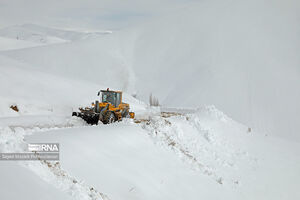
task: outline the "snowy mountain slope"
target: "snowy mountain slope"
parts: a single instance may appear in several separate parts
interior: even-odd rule
[[[68,116],[79,107],[85,107],[98,98],[96,95],[100,89],[108,88],[126,91],[133,91],[133,73],[118,59],[113,58],[120,56],[113,46],[106,50],[97,51],[101,45],[98,41],[101,37],[98,39],[87,39],[81,42],[82,38],[76,42],[53,45],[47,45],[42,47],[28,48],[24,46],[20,46],[21,50],[3,51],[1,53],[12,55],[12,57],[0,56],[1,73],[0,77],[1,87],[0,114],[4,117],[20,116],[19,120],[15,118],[6,118],[5,121],[15,121],[10,124],[20,125],[18,122],[21,121],[21,125],[27,125],[22,120],[24,115],[35,115],[37,124],[39,117],[42,119],[47,118],[47,115],[59,115]],[[124,93],[123,97],[123,101],[129,103],[132,111],[136,112],[136,117],[147,115],[146,104]],[[14,111],[9,107],[13,105],[17,105],[19,109],[18,113]],[[18,56],[18,52],[27,54],[30,58]],[[99,54],[104,59],[100,59],[102,65],[99,65]],[[86,50],[86,55],[82,54],[82,50]],[[27,29],[33,26],[23,26]],[[63,55],[64,59],[57,59]],[[81,66],[88,66],[87,70]],[[8,82],[11,87],[6,87]],[[24,120],[28,122],[28,117]],[[38,28],[34,25],[33,28]],[[32,126],[31,124],[26,126]]]
[[[26,48],[37,46],[41,45],[39,44],[34,42],[18,40],[17,39],[13,39],[4,37],[0,37],[0,51],[9,50],[17,49]]]
[[[79,41],[48,46],[38,47],[27,49],[2,52],[0,54],[27,64],[26,69],[34,69],[39,71],[67,77],[73,79],[87,81],[102,85],[106,85],[112,88],[119,88],[129,93],[135,93],[135,76],[130,64],[130,60],[124,57],[113,34],[109,34],[93,39],[79,40]]]
[[[77,199],[108,199],[250,199],[299,199],[298,181],[300,177],[299,142],[289,138],[299,138],[298,133],[299,94],[297,88],[300,84],[299,57],[299,2],[295,0],[281,1],[247,1],[227,0],[171,2],[163,1],[139,2],[135,0],[129,2],[113,1],[51,1],[51,5],[43,1],[31,0],[25,2],[9,1],[0,3],[0,101],[0,152],[22,152],[28,142],[59,142],[61,146],[61,162],[36,162],[0,163],[0,176],[8,180],[0,180],[0,199],[30,199],[35,197],[58,199],[70,198]],[[89,126],[80,119],[70,116],[71,112],[81,106],[86,106],[96,99],[98,89],[109,88],[125,91],[124,99],[136,113],[136,121],[126,120],[110,125]],[[137,21],[138,16],[147,17],[148,21],[112,32],[93,31],[104,30],[102,21],[111,22],[110,27],[134,17]],[[150,108],[143,102],[131,96],[136,93],[138,98],[147,101],[151,91],[165,107],[161,110],[174,110],[179,113],[161,113],[159,108]],[[32,184],[22,185],[10,174],[17,172],[19,178]],[[201,106],[214,104],[232,118],[230,118],[213,106]],[[19,112],[11,110],[12,105],[18,106]],[[34,192],[34,186],[41,191]],[[39,26],[31,23],[44,24]]]
[[[300,163],[297,158],[299,155],[299,142],[290,143],[290,141],[267,135],[263,136],[234,121],[218,110],[213,106],[201,108],[193,114],[181,115],[183,114],[165,114],[160,117],[152,117],[141,126],[149,131],[149,134],[156,143],[170,149],[182,159],[186,163],[190,164],[191,168],[209,177],[225,187],[228,187],[239,194],[248,194],[242,198],[251,199],[254,197],[260,199],[291,199],[298,198],[297,184],[293,177],[298,177],[299,173],[297,169]],[[237,197],[238,200],[242,197]]]
[[[39,161],[20,161],[12,163],[10,171],[11,172],[15,169],[17,170],[16,173],[23,172],[20,175],[20,179],[22,180],[26,179],[26,181],[33,181],[33,187],[36,181],[35,176],[38,175],[40,182],[41,179],[50,184],[47,192],[51,192],[50,196],[46,193],[41,195],[41,198],[46,199],[52,196],[52,193],[56,193],[56,190],[51,191],[51,185],[63,192],[70,195],[74,199],[80,200],[83,199],[94,199],[107,200],[107,197],[102,193],[94,189],[83,182],[79,181],[74,177],[69,174],[65,171],[60,168],[59,162]],[[6,126],[0,127],[0,149],[1,153],[25,152],[27,144],[24,141],[24,135],[29,134],[37,130],[47,130],[51,129],[58,128],[58,124],[54,125],[49,124],[40,125],[41,124],[30,127],[28,126]],[[30,197],[26,191],[27,187],[29,191],[33,191],[32,190],[31,186],[29,187],[23,185],[23,189],[19,187],[19,184],[16,185],[18,186],[14,188],[17,192],[23,194],[25,199]],[[4,196],[9,197],[15,198],[19,195],[14,195],[8,194],[11,192],[10,183],[14,183],[15,179],[10,176],[7,184],[3,183],[4,188],[8,188],[8,193]],[[70,127],[80,125],[75,121],[67,121],[67,123],[63,123],[61,127]],[[37,196],[43,191],[45,186],[43,185],[36,187],[36,189],[42,188],[42,191],[35,191],[32,196]],[[28,175],[24,175],[26,172],[23,167],[27,168],[36,174],[33,176],[28,170],[27,173]],[[60,200],[62,195],[60,191],[57,196],[58,196]],[[1,173],[5,173],[7,171],[1,171]],[[6,169],[5,165],[2,166]],[[21,171],[19,168],[22,166]]]
[[[103,34],[108,34],[112,32],[108,31],[88,32],[81,32],[65,30],[40,26],[35,24],[22,24],[24,25],[19,25],[15,26],[7,27],[0,29],[0,36],[4,37],[17,39],[19,40],[32,41],[32,42],[48,44],[55,43],[60,43],[73,41],[91,38],[95,37],[100,36]]]
[[[64,130],[56,132],[47,132],[27,137],[26,141],[38,141],[46,139],[49,141],[59,141],[64,147],[62,150],[62,167],[67,170],[98,188],[108,195],[109,199],[164,199],[168,198],[181,199],[183,198],[196,199],[200,191],[203,196],[212,199],[218,199],[219,195],[206,190],[201,189],[214,187],[215,183],[204,176],[190,170],[185,166],[172,154],[153,145],[144,132],[139,128],[131,125],[121,124],[115,124],[110,126],[106,126],[90,127]],[[217,186],[222,192],[222,196],[231,196],[229,192],[224,188]],[[91,147],[90,149],[72,148],[76,146],[86,146],[87,144]],[[79,159],[78,165],[74,165],[74,159]],[[195,185],[192,189],[190,184]]]
[[[21,142],[24,135],[35,134],[26,138],[26,142],[58,142],[62,145],[61,156],[61,169],[57,173],[57,168],[50,168],[45,165],[33,162],[23,165],[46,181],[60,190],[73,195],[73,199],[80,199],[89,196],[90,187],[107,195],[111,199],[128,199],[169,198],[180,199],[184,198],[197,199],[201,196],[211,199],[235,199],[246,198],[277,199],[288,197],[298,198],[297,185],[298,170],[299,166],[298,143],[290,142],[259,136],[255,133],[247,133],[248,128],[236,123],[214,108],[208,108],[186,116],[174,116],[166,119],[149,115],[151,124],[146,125],[145,130],[129,121],[106,126],[82,127],[84,123],[70,121],[69,112],[66,108],[84,101],[83,96],[90,98],[90,94],[83,94],[90,90],[99,89],[94,84],[28,69],[25,64],[3,57],[2,62],[8,66],[1,79],[3,83],[1,89],[7,100],[0,122],[1,126],[1,136],[8,134],[10,129],[15,130],[15,134],[9,134],[11,139],[4,137],[1,141],[5,148],[19,146],[13,138],[20,136]],[[21,109],[20,113],[8,114],[8,106],[14,101]],[[47,82],[42,88],[52,92],[44,94],[37,90],[35,84]],[[128,95],[127,98],[130,103],[144,109],[143,104]],[[4,87],[7,81],[14,85],[14,90]],[[87,161],[74,163],[77,155]],[[70,177],[66,179],[59,175],[65,173]],[[59,94],[60,88],[69,93]],[[75,188],[76,183],[71,183],[74,179],[80,183]],[[170,138],[174,141],[176,145],[168,143]],[[82,97],[77,96],[78,92],[73,92],[75,87]],[[37,106],[46,104],[45,108]],[[3,117],[8,115],[17,117]],[[283,169],[288,171],[282,174]],[[30,92],[28,96],[23,93]],[[66,94],[70,99],[66,100]],[[31,102],[32,107],[28,106]],[[157,136],[153,135],[156,131]]]
[[[24,64],[20,63],[1,57],[0,60],[2,66],[1,69],[1,103],[1,111],[3,116],[16,113],[10,109],[10,105],[16,104],[20,109],[20,114],[38,114],[49,113],[56,108],[69,109],[70,112],[72,107],[75,104],[79,105],[82,103],[86,104],[91,102],[96,90],[98,86],[78,81],[74,81],[59,77],[50,75],[33,70],[29,71],[24,69]],[[78,89],[75,94],[73,88]],[[6,87],[9,82],[10,87]],[[40,113],[34,113],[35,111]],[[73,93],[71,96],[70,93]]]
[[[248,128],[235,122],[213,107],[207,107],[193,114],[165,117],[154,116],[140,125],[127,121],[106,126],[102,125],[91,127],[79,127],[64,129],[37,130],[31,135],[25,137],[26,142],[41,142],[46,140],[50,142],[59,142],[61,146],[61,167],[79,179],[99,189],[111,199],[164,199],[168,198],[179,199],[185,198],[194,199],[201,197],[211,199],[254,199],[297,199],[300,195],[297,188],[297,180],[300,175],[297,170],[300,166],[299,157],[299,144],[268,136],[262,136],[254,132],[248,132]],[[74,159],[79,161],[74,165]],[[86,146],[90,148],[81,148]]]
[[[42,133],[42,137],[50,142],[53,135],[48,133],[59,134],[59,137],[54,140],[61,138],[65,146],[62,150],[64,155],[61,159],[62,169],[52,168],[55,164],[50,162],[46,165],[36,162],[22,162],[26,167],[38,175],[43,179],[63,191],[72,195],[73,199],[97,199],[101,198],[88,197],[85,188],[80,186],[82,184],[86,185],[86,181],[90,184],[91,192],[100,189],[103,191],[109,190],[109,197],[116,199],[132,199],[132,197],[142,197],[149,198],[149,193],[160,198],[162,196],[189,196],[192,198],[195,194],[191,193],[188,185],[184,186],[183,191],[189,192],[185,193],[179,191],[174,194],[169,194],[168,190],[175,187],[172,181],[168,180],[170,175],[165,174],[162,182],[159,174],[155,180],[148,179],[149,175],[147,171],[151,174],[155,170],[162,170],[166,172],[170,168],[166,168],[165,164],[173,168],[174,174],[181,170],[184,173],[171,179],[176,180],[183,177],[186,181],[191,180],[196,180],[195,173],[186,168],[182,163],[169,153],[159,150],[147,139],[146,134],[142,135],[140,134],[142,130],[129,124],[115,124],[114,128],[110,126],[79,127],[70,129],[68,128],[59,129],[56,127],[50,128],[31,128],[21,127],[7,128],[1,131],[1,147],[6,147],[0,151],[5,152],[22,148],[22,136],[34,133]],[[112,154],[118,155],[121,151],[127,155],[127,156],[120,159],[130,159],[132,162],[124,162],[122,170],[125,170],[123,176],[119,172],[120,166],[111,157]],[[83,142],[78,145],[87,145],[88,141],[91,148],[80,148],[74,151],[70,148],[80,141]],[[72,174],[77,177],[76,182],[70,185],[65,171],[66,169],[68,174]],[[74,166],[74,157],[77,153],[87,162],[80,162]],[[148,184],[152,185],[162,184],[161,193],[156,192],[157,186],[151,189]],[[99,152],[100,149],[92,149],[102,147],[102,153],[96,154],[97,158],[92,158],[91,151]],[[142,182],[146,183],[140,186],[140,176],[144,176]],[[56,178],[52,175],[60,175],[61,169],[64,175]],[[139,159],[140,156],[145,156],[149,160]],[[217,195],[208,192],[207,195],[213,197]],[[136,170],[140,171],[138,176],[133,175],[137,172]],[[214,184],[209,181],[205,186]],[[152,165],[153,161],[157,161],[157,165]],[[66,139],[70,136],[76,140]],[[143,148],[136,152],[138,146]],[[8,134],[12,130],[16,134]],[[176,163],[166,162],[172,160]],[[99,146],[99,141],[104,142]],[[97,145],[91,144],[97,141]],[[166,181],[167,185],[163,185],[164,181]],[[99,131],[104,133],[99,135]],[[78,137],[73,137],[75,133]],[[132,186],[137,188],[127,188]],[[8,145],[3,146],[4,142]],[[126,163],[130,166],[125,167]],[[85,173],[85,176],[79,176]],[[83,167],[88,170],[83,170]],[[71,144],[70,147],[67,143]],[[110,171],[108,174],[107,169]]]
[[[299,58],[298,54],[300,45],[299,35],[300,27],[298,22],[300,5],[298,1],[292,0],[285,2],[268,0],[263,2],[259,1],[201,1],[174,12],[168,13],[163,17],[143,24],[133,29],[132,34],[134,44],[133,53],[133,68],[136,75],[137,90],[146,101],[151,91],[157,97],[163,105],[175,107],[190,107],[213,104],[235,119],[259,131],[280,135],[284,137],[298,138],[299,126],[298,119],[300,95],[298,91],[300,83]]]
[[[60,169],[56,167],[55,163],[42,164],[35,162],[22,162],[24,166],[58,189],[70,194],[76,199],[81,199],[90,192],[85,188],[91,188],[107,195],[109,199],[148,199],[152,198],[161,199],[169,198],[180,199],[184,198],[197,199],[201,196],[210,199],[243,199],[295,199],[299,198],[297,183],[299,175],[299,143],[270,136],[262,136],[237,123],[212,106],[203,108],[191,114],[170,114],[166,113],[161,116],[155,114],[137,124],[130,121],[126,121],[109,125],[87,126],[80,119],[53,115],[47,117],[35,116],[21,116],[17,118],[1,118],[1,132],[1,152],[22,149],[24,136],[25,143],[40,142],[59,142],[61,147]],[[76,180],[74,184],[68,180]],[[15,134],[9,134],[11,130]]]
[[[72,78],[57,75],[53,75],[30,69],[30,66],[20,62],[0,56],[1,71],[0,78],[0,87],[1,91],[0,110],[2,117],[23,115],[30,114],[40,115],[53,113],[66,115],[70,115],[73,108],[74,110],[80,106],[87,106],[100,97],[96,97],[98,90],[109,87],[110,85],[103,86],[99,84],[95,84],[81,79]],[[132,110],[136,111],[141,110],[145,110],[146,105],[125,93],[124,96],[124,102],[130,103]],[[20,111],[17,113],[9,108],[12,105],[17,105]]]
[[[161,104],[168,107],[196,107],[213,104],[235,119],[247,125],[256,130],[295,139],[299,138],[297,118],[300,108],[298,103],[300,98],[297,87],[300,83],[299,60],[298,56],[299,44],[298,33],[300,29],[298,21],[298,13],[299,5],[298,1],[290,0],[285,3],[269,0],[263,3],[259,1],[216,1],[191,2],[180,8],[164,14],[164,16],[154,17],[138,25],[117,31],[112,34],[104,35],[84,41],[67,44],[55,45],[48,48],[40,47],[18,51],[2,52],[2,54],[29,64],[32,68],[73,78],[88,80],[101,84],[122,89],[132,94],[137,93],[140,98],[147,102],[150,93],[159,98]],[[101,81],[98,74],[103,74]]]

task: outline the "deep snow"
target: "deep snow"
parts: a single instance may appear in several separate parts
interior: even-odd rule
[[[300,176],[299,143],[285,140],[268,135],[262,136],[255,132],[249,132],[248,128],[232,120],[214,107],[210,106],[198,110],[191,114],[153,114],[136,123],[132,120],[126,120],[109,125],[88,126],[82,120],[75,117],[50,116],[44,117],[23,116],[16,120],[1,119],[1,133],[0,147],[2,152],[22,151],[25,143],[50,142],[59,142],[61,147],[60,154],[60,163],[57,167],[55,161],[46,163],[35,161],[12,163],[13,168],[20,168],[19,164],[28,169],[47,183],[64,192],[71,195],[73,199],[98,199],[103,197],[111,199],[181,199],[185,198],[194,199],[204,198],[209,199],[296,199],[300,197],[297,185]],[[28,180],[32,180],[21,173],[20,177]]]
[[[299,199],[298,181],[300,177],[299,120],[300,98],[298,88],[300,84],[299,57],[299,2],[295,0],[281,1],[192,1],[154,1],[143,3],[133,0],[127,3],[117,0],[109,2],[87,1],[84,5],[78,1],[52,1],[45,10],[44,1],[30,0],[25,2],[15,1],[5,1],[0,4],[0,152],[22,152],[28,142],[59,142],[61,146],[61,162],[0,162],[0,198],[7,199],[155,199]],[[124,99],[136,113],[136,120],[126,120],[110,125],[89,126],[79,119],[69,115],[80,106],[87,106],[96,99],[98,90],[108,88],[124,90]],[[163,106],[160,114],[160,108],[151,108],[146,103],[151,92]],[[11,110],[12,105],[18,106],[19,112]]]

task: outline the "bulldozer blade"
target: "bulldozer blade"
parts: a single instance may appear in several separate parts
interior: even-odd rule
[[[95,113],[91,114],[82,113],[78,112],[74,112],[73,111],[72,116],[76,116],[81,118],[89,124],[94,125],[96,124],[97,126],[99,119],[99,114]]]

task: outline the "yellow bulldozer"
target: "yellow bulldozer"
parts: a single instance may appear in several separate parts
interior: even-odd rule
[[[108,89],[106,90],[101,90],[98,92],[98,96],[101,96],[101,101],[97,100],[96,100],[94,104],[93,102],[91,107],[81,108],[79,108],[80,112],[74,112],[73,111],[72,116],[76,116],[81,118],[85,120],[87,123],[92,125],[96,124],[100,121],[104,124],[108,124],[113,123],[113,122],[122,120],[122,118],[134,118],[135,115],[134,112],[129,112],[129,104],[125,103],[122,102],[122,92],[120,91],[112,91]]]

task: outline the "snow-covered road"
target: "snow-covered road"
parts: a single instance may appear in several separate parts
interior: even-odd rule
[[[106,198],[113,199],[197,199],[202,196],[208,199],[254,199],[291,199],[297,199],[300,194],[297,189],[297,181],[300,176],[299,145],[292,142],[251,132],[244,126],[232,120],[211,105],[198,110],[192,114],[178,114],[164,115],[154,114],[142,120],[126,120],[109,125],[87,126],[81,119],[58,116],[50,116],[38,119],[38,117],[22,117],[16,118],[15,124],[6,119],[0,120],[2,128],[0,146],[2,151],[21,151],[25,143],[48,142],[58,142],[60,146],[60,163],[52,162],[26,161],[13,164],[15,168],[25,167],[46,182],[59,190],[71,195],[72,199],[97,199]]]

